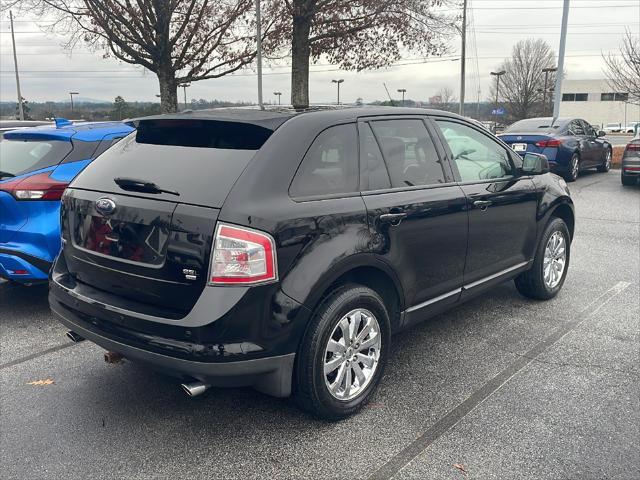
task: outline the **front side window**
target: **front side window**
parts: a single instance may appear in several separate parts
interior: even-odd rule
[[[585,132],[583,127],[579,121],[575,120],[569,124],[569,131],[572,135],[581,136],[585,135]]]
[[[396,120],[383,120],[371,122],[371,127],[381,148],[391,182],[393,188],[440,184],[446,182],[441,162],[438,156],[433,142],[422,120],[418,119],[400,119]]]
[[[502,178],[512,175],[513,171],[507,150],[496,141],[469,126],[453,122],[438,119],[437,123],[451,151],[453,160],[457,168],[462,181],[473,181]]]
[[[357,129],[355,124],[345,124],[328,128],[318,135],[307,152],[296,174],[290,187],[290,196],[299,197],[351,193],[358,191],[359,177],[357,141]]]

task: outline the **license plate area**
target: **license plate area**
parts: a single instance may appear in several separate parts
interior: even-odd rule
[[[526,152],[527,150],[527,144],[525,143],[513,143],[512,146],[513,150],[517,152]]]

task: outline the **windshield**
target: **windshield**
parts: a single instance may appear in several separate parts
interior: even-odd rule
[[[52,140],[41,141],[27,140],[13,140],[3,139],[0,143],[0,171],[9,174],[15,176],[20,175],[43,168],[59,164],[68,154],[72,149],[72,144],[66,141]]]
[[[561,125],[557,123],[551,128],[550,126],[552,118],[540,118],[538,119],[528,119],[519,121],[513,124],[506,129],[504,133],[521,132],[538,132],[542,133],[550,131],[551,129],[555,130],[559,129]]]

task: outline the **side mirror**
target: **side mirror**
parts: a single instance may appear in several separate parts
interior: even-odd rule
[[[597,137],[604,137],[606,136],[606,132],[602,130],[599,130],[597,133]]]
[[[533,153],[526,153],[523,158],[522,173],[530,175],[539,175],[547,173],[550,171],[547,157],[545,155]]]

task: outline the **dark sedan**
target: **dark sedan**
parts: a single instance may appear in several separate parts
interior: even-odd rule
[[[623,155],[621,169],[621,181],[624,186],[630,186],[637,185],[640,178],[640,134],[639,134],[627,144]]]
[[[548,158],[551,170],[555,173],[561,175],[568,181],[575,181],[581,171],[588,169],[595,168],[600,172],[608,172],[610,168],[612,155],[612,147],[610,143],[602,138],[606,133],[597,130],[587,122],[581,119],[560,118],[552,125],[552,118],[544,117],[521,120],[511,125],[499,137],[522,156],[527,152],[543,154]]]

